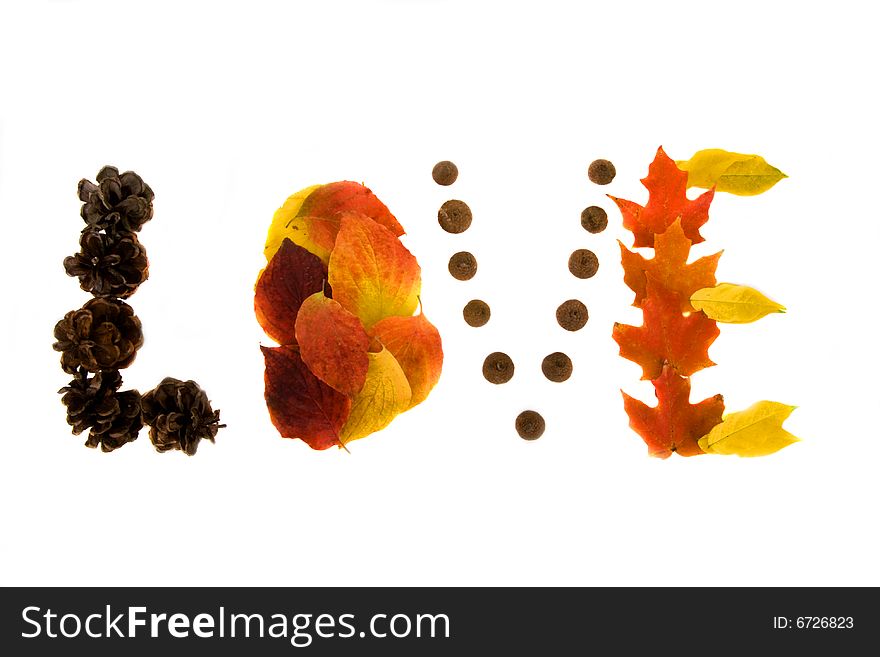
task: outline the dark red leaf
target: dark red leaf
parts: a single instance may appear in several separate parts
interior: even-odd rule
[[[265,360],[265,398],[272,422],[283,438],[300,438],[314,449],[319,450],[340,445],[339,434],[350,414],[352,402],[350,398],[335,390],[315,376],[303,362],[296,347],[283,346],[274,348],[261,347]]]

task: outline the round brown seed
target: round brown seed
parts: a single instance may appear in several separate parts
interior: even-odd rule
[[[443,203],[438,212],[438,221],[442,229],[450,233],[456,234],[464,232],[470,227],[472,220],[472,213],[469,207],[465,202],[458,200],[450,200]]]
[[[583,210],[581,214],[581,224],[584,229],[593,234],[599,233],[605,230],[608,224],[607,213],[603,208],[596,206],[590,206]]]
[[[616,170],[613,164],[608,159],[597,159],[590,164],[588,170],[588,178],[594,183],[600,185],[607,185],[613,180],[616,174]]]
[[[473,327],[481,327],[488,323],[491,316],[491,311],[489,306],[485,301],[474,299],[467,303],[463,310],[463,316],[466,323]]]
[[[556,317],[557,321],[562,328],[569,331],[575,331],[579,330],[585,326],[589,318],[587,307],[580,301],[573,298],[562,303],[558,308],[556,312]]]
[[[515,368],[512,359],[506,354],[502,352],[493,352],[487,356],[483,363],[482,372],[485,379],[491,383],[496,384],[503,384],[509,381],[513,377]]]
[[[527,441],[535,440],[541,437],[545,430],[545,423],[544,419],[538,412],[531,410],[526,410],[519,414],[516,419],[515,424],[516,430],[520,437]]]
[[[569,259],[568,264],[569,271],[576,277],[582,279],[589,279],[597,273],[599,266],[599,262],[597,256],[591,251],[587,249],[578,249],[572,253]]]
[[[455,279],[463,281],[473,278],[477,270],[477,262],[475,257],[471,253],[463,251],[455,254],[450,258],[448,268],[450,273]]]
[[[555,352],[545,357],[542,362],[542,372],[548,380],[555,382],[563,382],[569,379],[573,370],[573,365],[571,359],[565,354],[561,352]]]
[[[452,184],[457,180],[458,174],[457,166],[452,161],[440,161],[433,167],[432,174],[432,178],[438,185],[447,186]]]

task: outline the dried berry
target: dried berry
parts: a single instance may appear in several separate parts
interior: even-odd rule
[[[616,170],[613,164],[608,159],[597,159],[590,164],[588,170],[588,178],[594,183],[600,185],[607,185],[613,180],[616,174]]]
[[[463,310],[464,319],[467,324],[473,327],[482,327],[490,320],[491,312],[489,305],[485,302],[481,300],[474,299],[467,303]]]
[[[558,308],[556,312],[556,317],[557,321],[562,328],[569,331],[575,331],[579,330],[585,326],[589,318],[587,307],[580,301],[573,298],[562,303]]]
[[[105,296],[123,298],[129,297],[148,276],[148,262],[146,253],[135,234],[126,232],[106,234],[95,228],[88,228],[82,232],[80,240],[80,252],[64,259],[64,267],[69,276],[78,277],[82,289],[96,296]]]
[[[569,379],[573,370],[573,365],[571,359],[565,354],[561,352],[555,352],[545,357],[542,362],[542,372],[548,380],[555,382],[563,382]]]
[[[578,249],[573,252],[570,257],[568,263],[569,271],[576,277],[582,279],[589,279],[597,273],[599,266],[599,262],[597,256],[591,251],[587,249]]]
[[[95,298],[88,301],[81,309],[69,312],[56,325],[54,331],[55,341],[53,349],[62,352],[61,363],[65,373],[74,374],[81,366],[90,372],[121,369],[129,366],[135,358],[137,350],[144,344],[140,320],[135,316],[131,307],[123,301],[101,298]]]
[[[477,263],[476,259],[471,253],[462,251],[455,254],[450,258],[448,268],[450,273],[455,279],[463,281],[473,278],[477,270]]]
[[[526,440],[535,440],[541,437],[545,430],[545,423],[544,419],[538,412],[531,410],[525,410],[517,416],[515,424],[516,430],[520,437]]]
[[[219,423],[219,410],[213,410],[206,393],[197,383],[191,380],[184,382],[168,376],[155,389],[143,395],[142,400],[143,421],[150,427],[150,438],[157,451],[161,452],[178,449],[189,455],[195,454],[202,439],[213,441],[219,428],[226,426]]]
[[[433,167],[432,174],[433,179],[438,185],[447,186],[453,184],[456,180],[458,176],[458,170],[456,165],[450,161],[440,161]]]
[[[99,372],[92,376],[84,369],[80,368],[69,385],[58,391],[63,394],[62,402],[67,408],[67,421],[76,436],[88,429],[91,429],[85,445],[93,448],[100,445],[103,452],[110,452],[136,439],[142,425],[140,394],[135,390],[116,392],[123,382],[118,371]]]
[[[596,234],[605,230],[608,223],[607,214],[605,210],[598,206],[589,206],[581,212],[581,224],[584,229],[591,233]]]
[[[470,226],[472,222],[472,213],[468,205],[462,201],[458,200],[449,200],[442,205],[438,212],[438,221],[441,227],[447,232],[455,234],[461,233],[467,230]]]
[[[502,352],[493,352],[487,356],[484,361],[482,370],[484,378],[491,383],[496,384],[503,384],[511,380],[514,374],[514,364],[511,358],[506,354]]]
[[[154,195],[151,189],[136,173],[129,171],[120,174],[116,167],[106,166],[97,175],[97,185],[85,179],[81,180],[78,187],[79,198],[84,203],[81,209],[81,216],[89,226],[113,232],[137,232],[152,216]]]

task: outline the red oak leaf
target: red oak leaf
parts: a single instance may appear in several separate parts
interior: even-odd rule
[[[620,348],[620,355],[640,365],[643,369],[643,379],[655,379],[660,376],[664,365],[668,364],[680,375],[687,376],[715,364],[708,358],[708,347],[720,333],[716,323],[701,312],[693,312],[686,316],[681,310],[682,301],[678,294],[665,289],[648,274],[646,289],[647,295],[643,303],[644,324],[640,327],[618,324],[614,325],[613,336]]]
[[[341,429],[345,424],[351,411],[352,402],[350,398],[334,389],[316,377],[303,362],[297,347],[282,346],[273,348],[261,347],[265,360],[265,397],[271,420],[282,437],[301,439],[314,449],[319,450],[341,445],[339,438]]]
[[[701,258],[691,264],[687,264],[691,242],[685,235],[681,225],[680,219],[676,219],[666,231],[654,237],[655,257],[647,260],[639,254],[629,250],[619,242],[624,272],[624,282],[636,293],[633,305],[641,308],[646,295],[647,275],[650,275],[667,290],[678,294],[682,300],[681,311],[693,312],[694,308],[690,305],[690,297],[697,290],[708,287],[714,287],[716,283],[715,272],[721,252]]]
[[[708,220],[708,210],[714,195],[714,189],[709,190],[691,202],[686,195],[688,173],[677,168],[674,161],[667,156],[661,146],[658,150],[653,162],[650,166],[648,176],[641,181],[649,192],[649,199],[645,207],[630,201],[609,196],[618,205],[623,217],[623,226],[634,233],[634,247],[653,247],[655,235],[663,233],[679,216],[685,236],[695,244],[704,241],[698,229]]]
[[[659,378],[653,381],[658,402],[656,407],[651,407],[623,392],[624,408],[630,419],[630,427],[639,434],[648,446],[650,455],[662,458],[666,458],[675,452],[683,456],[691,456],[704,453],[698,445],[698,440],[709,433],[714,426],[721,422],[724,405],[722,395],[715,395],[696,404],[689,403],[690,383],[688,378],[677,375],[671,367],[665,366]]]
[[[316,292],[321,291],[327,278],[327,269],[320,258],[288,239],[284,239],[282,244],[258,279],[255,288],[254,308],[258,321],[269,337],[283,345],[296,345],[295,324],[297,315],[304,300]]]

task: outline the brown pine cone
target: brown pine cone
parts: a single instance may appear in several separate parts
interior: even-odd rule
[[[118,371],[99,372],[91,377],[86,369],[80,368],[75,374],[75,378],[66,386],[59,390],[59,394],[63,395],[62,402],[67,408],[67,422],[72,427],[72,431],[76,436],[99,423],[101,418],[112,415],[114,404],[114,394],[122,384],[122,379]]]
[[[143,422],[150,426],[150,438],[157,451],[163,452],[178,449],[189,455],[195,454],[200,440],[205,439],[213,442],[219,428],[226,426],[219,423],[219,410],[212,410],[210,402],[205,391],[195,382],[191,380],[184,382],[168,376],[155,389],[143,395],[142,400]]]
[[[62,353],[61,362],[64,371],[74,375],[80,366],[91,372],[122,369],[131,364],[143,342],[141,323],[129,305],[122,301],[100,298],[95,298],[88,301],[81,309],[69,312],[56,325],[54,330],[55,342],[52,348]]]
[[[97,415],[97,421],[91,430],[85,445],[94,448],[100,445],[103,452],[109,452],[137,439],[139,432],[143,425],[141,410],[141,395],[136,389],[113,394],[113,408],[104,408]]]
[[[91,429],[85,445],[93,448],[101,445],[102,451],[108,452],[136,439],[142,426],[140,403],[140,394],[135,390],[116,392],[123,381],[118,371],[100,372],[90,377],[85,369],[80,368],[69,385],[61,389],[59,393],[63,394],[62,401],[67,408],[67,421],[76,436],[87,429]]]
[[[82,232],[80,240],[81,251],[64,259],[64,266],[68,275],[79,278],[81,289],[96,296],[126,298],[132,295],[148,276],[148,260],[145,250],[134,233],[120,233],[106,234],[95,228],[88,228]]]
[[[136,173],[128,171],[121,174],[115,167],[105,166],[97,175],[97,185],[85,179],[81,180],[78,186],[79,199],[84,202],[81,211],[81,216],[88,225],[111,232],[137,232],[152,217],[153,211],[152,203],[154,196],[153,191]]]

